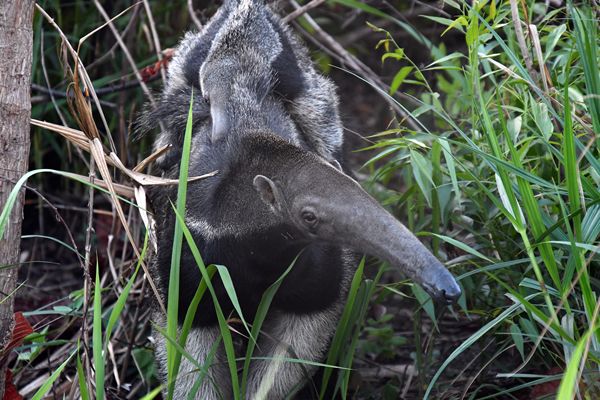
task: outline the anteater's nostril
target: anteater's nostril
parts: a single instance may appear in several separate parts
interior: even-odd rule
[[[451,285],[448,289],[444,290],[444,297],[447,303],[452,303],[456,302],[461,295],[461,291],[460,286],[456,283],[453,284],[455,285]]]

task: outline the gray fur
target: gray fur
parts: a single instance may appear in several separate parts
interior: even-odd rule
[[[177,47],[174,56],[169,65],[168,78],[158,109],[150,110],[142,117],[140,126],[145,130],[156,125],[156,120],[164,116],[172,123],[154,141],[154,150],[169,144],[180,149],[189,105],[187,96],[192,86],[185,76],[185,65],[193,49],[214,27],[215,20],[226,18],[213,41],[206,59],[198,67],[200,86],[195,93],[194,121],[202,120],[212,109],[223,123],[223,127],[211,128],[216,140],[223,137],[222,132],[232,128],[227,122],[227,115],[242,112],[255,118],[235,118],[239,121],[254,122],[259,115],[276,116],[281,112],[259,114],[257,108],[263,99],[252,98],[248,88],[257,85],[273,86],[280,78],[278,71],[272,72],[272,61],[283,51],[291,50],[300,68],[294,79],[303,82],[301,91],[293,98],[277,98],[274,106],[285,108],[290,124],[290,141],[296,144],[304,141],[315,153],[329,161],[341,156],[343,141],[343,132],[338,110],[338,100],[335,88],[331,81],[318,73],[313,66],[307,50],[274,13],[254,0],[241,1],[238,7],[236,0],[227,0],[200,32],[188,32]],[[208,105],[206,100],[212,87],[216,92],[217,105]],[[283,49],[279,35],[273,31],[275,25],[289,44],[289,48]],[[236,93],[237,101],[223,104],[232,93]],[[206,76],[211,77],[207,88]],[[163,164],[165,157],[161,157],[158,162]]]
[[[222,346],[215,355],[206,375],[193,363],[183,355],[173,393],[173,399],[185,399],[200,378],[202,382],[194,398],[199,399],[225,399],[230,398],[232,390],[226,358]],[[210,327],[192,328],[189,333],[185,348],[188,354],[195,359],[200,366],[205,367],[204,363],[212,347],[220,337],[220,329],[216,327]],[[167,341],[162,334],[155,332],[155,357],[159,366],[159,372],[165,383],[167,379]],[[160,312],[155,312],[153,317],[154,323],[162,327],[166,326],[166,320]]]
[[[244,312],[255,312],[255,301],[302,249],[306,258],[298,262],[283,282],[266,319],[257,346],[259,356],[273,359],[251,361],[247,396],[252,399],[281,399],[313,373],[315,369],[305,364],[288,362],[282,358],[296,358],[313,362],[322,361],[339,320],[357,258],[350,249],[372,253],[400,266],[432,293],[454,299],[461,291],[449,273],[414,236],[371,198],[341,167],[342,127],[338,113],[338,101],[333,84],[315,70],[305,49],[276,15],[259,0],[227,0],[202,32],[186,34],[170,63],[168,81],[157,108],[146,112],[140,122],[147,130],[161,121],[166,128],[155,140],[155,147],[171,144],[173,149],[157,162],[157,168],[166,177],[177,178],[183,138],[192,93],[193,138],[189,171],[192,176],[220,170],[216,177],[189,184],[185,221],[208,263],[224,263],[229,269]],[[174,218],[170,210],[176,188],[163,188],[149,194],[157,219],[158,250],[152,265],[163,297],[166,302]],[[212,315],[201,303],[185,348],[202,366],[220,331]],[[196,398],[204,399],[232,398],[232,389],[225,355],[221,345]],[[181,262],[182,274],[179,304],[184,306],[199,284],[197,268],[184,245]],[[175,399],[185,399],[201,373],[191,362],[183,358],[175,389]],[[166,341],[157,333],[157,360],[164,375],[166,366]],[[303,220],[307,209],[322,217],[320,225],[310,225],[310,220]],[[155,324],[165,326],[164,318],[156,311]]]
[[[185,65],[194,47],[211,28],[212,22],[227,15],[212,42],[206,59],[198,69],[200,88],[195,89],[194,118],[197,122],[193,139],[194,153],[202,153],[201,148],[215,141],[228,140],[228,132],[270,130],[276,125],[290,143],[307,147],[325,160],[335,160],[335,155],[341,154],[342,142],[342,127],[338,114],[338,102],[333,83],[316,72],[306,50],[281,21],[267,7],[257,6],[258,2],[243,0],[237,6],[235,1],[227,1],[201,32],[188,32],[175,50],[175,55],[169,65],[168,78],[161,101],[167,123],[167,130],[159,134],[154,144],[155,149],[170,143],[175,149],[180,148],[183,128],[187,119],[189,92],[192,86],[185,76]],[[280,362],[277,358],[296,358],[316,362],[324,358],[345,299],[350,272],[356,265],[356,257],[347,251],[345,273],[339,300],[323,311],[312,314],[297,315],[276,310],[267,317],[257,349],[258,356],[275,358],[273,362],[259,361],[251,363],[248,386],[249,398],[280,399],[315,370],[297,363]],[[273,60],[283,51],[274,23],[286,37],[301,69],[303,89],[294,99],[274,95],[271,90],[280,77],[272,69]],[[224,353],[221,348],[196,397],[200,399],[231,398],[231,383]],[[212,239],[227,235],[235,235],[240,231],[240,227],[222,220],[217,225],[187,211],[186,222],[192,232]],[[185,349],[201,364],[219,333],[218,327],[192,328]],[[175,388],[174,399],[184,399],[192,388],[201,372],[183,356],[182,363]],[[157,332],[156,337],[157,360],[166,379],[166,340]],[[159,160],[159,166],[167,176],[176,169],[179,158],[175,156],[171,164],[164,157]],[[142,124],[153,125],[153,118],[162,117],[160,109],[149,112]],[[157,311],[155,321],[160,326],[164,326],[164,320]],[[212,124],[201,117],[211,114]],[[210,126],[210,136],[200,135]],[[189,169],[196,168],[193,158]]]

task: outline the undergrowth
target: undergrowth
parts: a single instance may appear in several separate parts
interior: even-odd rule
[[[346,28],[369,29],[370,45],[346,44],[349,51],[332,48],[305,14],[294,26],[316,41],[315,57],[324,70],[357,84],[368,85],[394,113],[386,130],[367,138],[371,143],[350,157],[365,161],[359,172],[368,174],[365,186],[428,244],[457,277],[465,293],[454,307],[436,307],[422,289],[385,272],[385,266],[365,259],[357,267],[345,308],[320,377],[313,384],[320,399],[336,393],[344,398],[531,398],[556,395],[558,399],[600,398],[599,262],[600,210],[600,97],[598,3],[511,1],[444,2],[443,10],[425,6],[418,15],[401,3],[334,0],[311,12],[335,35],[341,35],[337,18],[347,18]],[[146,229],[145,198],[140,175],[147,164],[138,164],[149,151],[148,138],[130,144],[131,122],[152,90],[138,90],[138,79],[158,90],[161,71],[148,78],[138,75],[143,67],[169,57],[156,44],[174,45],[190,19],[184,3],[176,10],[160,4],[115,2],[109,10],[79,0],[66,8],[58,2],[43,2],[34,20],[33,118],[57,123],[33,122],[31,172],[22,178],[0,217],[1,237],[18,188],[28,184],[29,235],[23,237],[29,281],[17,291],[17,306],[33,324],[35,332],[17,350],[11,365],[17,386],[29,397],[152,398],[172,392],[183,356],[197,366],[200,383],[211,360],[195,360],[182,350],[201,296],[214,296],[211,281],[223,279],[234,308],[238,302],[226,266],[205,265],[180,215],[184,215],[191,116],[186,131],[177,203],[172,207],[177,216],[166,326],[154,327],[168,339],[168,384],[161,388],[153,361],[149,303],[155,293],[144,271],[152,240]],[[284,274],[264,293],[255,321],[245,321],[242,310],[237,310],[249,343],[244,359],[235,359],[233,319],[216,310],[236,398],[244,398],[248,367],[260,327]],[[182,245],[189,245],[203,277],[181,329],[176,328],[179,257]],[[75,284],[64,283],[55,296],[25,293],[25,289],[49,291],[35,269],[41,264],[60,277],[76,275]],[[374,80],[373,69],[348,62],[354,57],[374,58],[382,76]],[[74,69],[74,52],[57,48],[62,39],[72,43],[86,68]],[[111,28],[123,36],[130,58],[114,39]],[[96,87],[97,99],[82,96],[82,88]],[[127,167],[114,168],[110,152]],[[419,31],[432,26],[438,29],[433,37]],[[114,17],[107,26],[101,13]]]

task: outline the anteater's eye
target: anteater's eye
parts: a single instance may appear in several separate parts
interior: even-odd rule
[[[304,211],[302,214],[302,218],[305,223],[309,225],[313,225],[317,222],[317,218],[315,214],[313,212],[309,211]]]

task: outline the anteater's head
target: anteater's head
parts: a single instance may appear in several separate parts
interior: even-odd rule
[[[388,212],[353,179],[340,170],[338,163],[332,164],[309,152],[302,150],[275,137],[262,137],[246,140],[253,143],[245,147],[254,161],[246,179],[246,184],[254,186],[256,196],[260,198],[275,219],[294,226],[306,240],[326,242],[341,246],[347,246],[357,251],[372,255],[389,262],[426,289],[433,298],[446,302],[456,301],[462,291],[450,273],[411,232]]]

